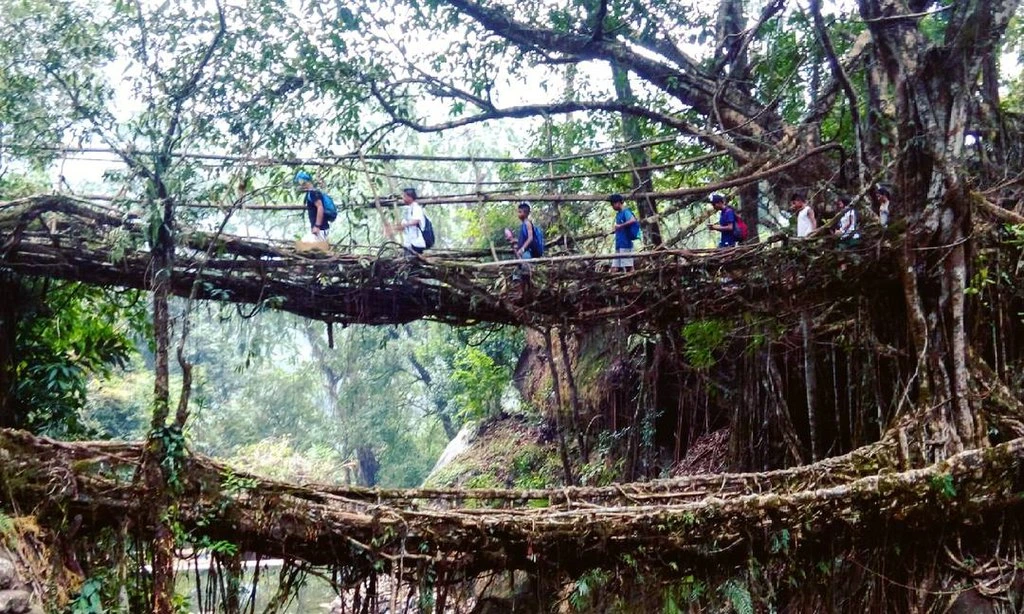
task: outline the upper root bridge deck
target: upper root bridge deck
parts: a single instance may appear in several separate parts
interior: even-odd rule
[[[635,272],[609,274],[607,256],[565,256],[532,260],[533,289],[524,296],[520,284],[511,280],[515,262],[488,262],[451,252],[428,252],[427,257],[408,257],[391,243],[376,254],[310,254],[297,251],[292,244],[177,228],[177,251],[170,282],[173,294],[281,309],[317,320],[343,323],[396,324],[427,318],[458,325],[484,322],[544,327],[560,325],[586,326],[608,321],[625,321],[635,328],[661,329],[692,317],[741,312],[781,314],[823,300],[870,292],[895,279],[894,252],[887,244],[868,240],[859,250],[837,250],[832,239],[783,245],[772,242],[726,250],[695,251],[667,250],[638,254]],[[148,289],[154,272],[146,240],[146,223],[121,212],[60,195],[46,195],[0,204],[0,266],[24,274],[74,280],[90,284]]]

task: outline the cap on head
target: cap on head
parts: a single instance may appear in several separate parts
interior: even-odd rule
[[[304,171],[298,171],[295,176],[293,182],[297,184],[304,181],[312,182],[313,180],[312,176],[308,172]]]
[[[719,193],[715,193],[710,196],[710,201],[712,204],[725,203],[726,201],[725,196]]]
[[[611,194],[608,199],[610,203],[622,203],[624,200],[623,195],[615,193],[617,194]]]

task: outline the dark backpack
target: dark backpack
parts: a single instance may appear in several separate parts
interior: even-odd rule
[[[321,192],[321,198],[323,205],[325,219],[329,222],[332,222],[336,220],[338,213],[337,208],[332,198],[328,194]]]
[[[631,241],[636,241],[640,239],[641,233],[641,229],[639,219],[636,222],[628,226],[629,237]]]
[[[538,258],[543,257],[544,253],[545,242],[543,230],[538,225],[531,223],[533,228],[534,236],[533,241],[530,246],[530,252],[534,258]]]
[[[434,246],[436,239],[432,224],[429,218],[424,213],[424,226],[422,233],[425,244],[425,248],[429,249]]]

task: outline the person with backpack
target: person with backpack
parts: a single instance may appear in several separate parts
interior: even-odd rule
[[[630,255],[634,250],[634,242],[639,238],[640,230],[639,221],[630,209],[624,206],[624,198],[619,194],[611,194],[608,199],[613,209],[616,213],[613,233],[615,237],[615,246],[617,257],[612,260],[611,272],[618,272],[624,271],[629,272],[634,269],[634,258]]]
[[[710,196],[710,201],[712,205],[719,213],[719,220],[717,224],[709,224],[708,229],[722,233],[718,246],[721,248],[735,246],[739,235],[738,220],[737,216],[733,208],[727,204],[727,199],[723,194],[715,193]]]
[[[417,201],[417,194],[415,188],[407,187],[402,191],[403,207],[403,217],[400,223],[402,231],[402,243],[404,248],[412,254],[422,254],[427,247],[423,232],[426,225],[426,218],[422,207]]]
[[[517,216],[521,223],[518,234],[506,228],[505,233],[506,238],[512,246],[517,259],[525,261],[535,258],[541,258],[544,254],[544,244],[543,231],[530,220],[531,206],[527,201],[521,201],[517,208]],[[530,265],[526,262],[522,262],[517,266],[512,279],[520,281],[522,288],[522,298],[528,299],[532,291],[532,271]]]
[[[856,246],[860,241],[860,235],[857,228],[857,213],[852,204],[852,197],[845,194],[838,196],[836,204],[841,215],[839,225],[835,232],[840,237],[839,246],[842,248],[850,248]]]
[[[523,201],[518,204],[517,215],[521,223],[518,234],[511,239],[517,258],[525,260],[542,257],[544,249],[542,235],[540,231],[529,218],[531,207],[528,202]]]
[[[298,171],[294,178],[297,191],[304,192],[304,203],[307,213],[312,234],[318,240],[326,242],[326,234],[330,226],[331,217],[328,210],[333,209],[336,217],[336,210],[333,205],[333,201],[327,206],[328,197],[315,187],[312,176],[307,171]]]

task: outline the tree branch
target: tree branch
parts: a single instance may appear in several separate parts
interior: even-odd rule
[[[547,115],[559,115],[582,111],[599,111],[637,116],[695,137],[710,145],[727,152],[742,163],[750,160],[750,154],[721,135],[701,129],[679,118],[644,107],[631,105],[613,101],[564,101],[545,104],[524,105],[500,109],[489,106],[477,114],[434,124],[424,124],[409,118],[387,98],[379,86],[371,81],[370,88],[384,109],[396,122],[419,132],[439,132],[491,120],[500,119],[541,117]]]
[[[491,32],[525,49],[538,48],[561,54],[575,60],[599,59],[617,63],[681,102],[708,117],[713,117],[718,86],[716,81],[698,69],[696,65],[677,50],[670,56],[674,64],[642,54],[619,42],[607,40],[595,41],[590,37],[535,27],[515,21],[503,10],[484,6],[470,0],[446,0],[447,4],[475,20]],[[725,105],[724,119],[730,126],[747,124],[749,130],[747,136],[772,139],[772,125],[778,121],[774,113],[765,114],[763,106],[752,98],[737,91],[730,91],[723,98]],[[654,51],[660,54],[666,47],[659,43]],[[650,43],[657,40],[646,37],[643,42]],[[750,122],[751,118],[761,116],[758,122]]]

